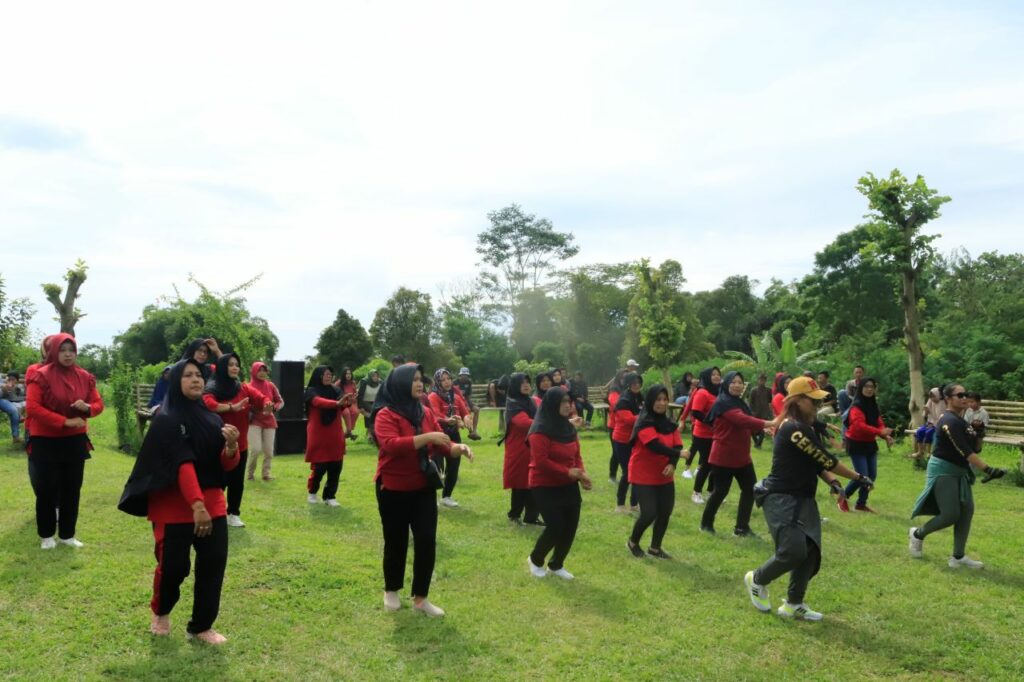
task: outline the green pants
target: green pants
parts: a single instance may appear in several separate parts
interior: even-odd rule
[[[954,526],[954,539],[953,556],[958,558],[964,556],[974,511],[973,499],[961,500],[960,488],[961,478],[954,476],[939,476],[935,480],[932,492],[933,497],[939,509],[939,513],[926,523],[918,532],[922,539],[935,532],[950,526]]]

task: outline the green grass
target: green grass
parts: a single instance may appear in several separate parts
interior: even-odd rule
[[[371,483],[376,454],[365,444],[350,447],[340,490],[341,509],[311,508],[305,501],[306,466],[300,456],[280,456],[273,465],[277,481],[248,485],[242,512],[248,528],[232,530],[229,562],[218,627],[231,641],[221,649],[189,644],[182,635],[191,605],[191,578],[186,582],[169,639],[147,634],[153,557],[149,524],[116,511],[115,504],[133,460],[113,449],[114,420],[109,411],[94,423],[95,454],[87,465],[79,530],[85,549],[39,550],[24,455],[4,444],[0,466],[0,676],[13,679],[226,680],[357,679],[838,679],[1022,679],[1024,664],[1020,651],[1024,492],[1007,480],[976,488],[977,511],[969,551],[987,563],[983,572],[950,571],[945,565],[952,542],[949,530],[927,540],[925,560],[910,560],[906,552],[907,515],[924,477],[896,452],[882,454],[874,504],[879,515],[839,515],[822,492],[818,498],[825,516],[823,568],[810,587],[808,603],[827,614],[824,623],[792,623],[753,610],[741,586],[742,574],[770,556],[770,543],[697,534],[700,509],[690,502],[688,481],[677,484],[677,506],[665,543],[674,561],[634,560],[623,547],[632,519],[613,513],[614,493],[606,478],[608,445],[603,432],[584,436],[584,457],[595,480],[595,491],[585,494],[581,527],[567,565],[577,580],[531,579],[524,564],[538,529],[509,527],[505,520],[507,497],[501,486],[501,455],[492,438],[476,448],[477,462],[464,464],[457,492],[461,509],[440,511],[438,560],[430,598],[449,612],[445,619],[431,621],[408,610],[387,614],[381,608],[381,536]],[[985,458],[1007,467],[1016,464],[1016,452],[990,447]],[[737,506],[731,498],[719,513],[718,529],[728,530]],[[767,451],[755,454],[759,474],[768,473]],[[784,581],[772,585],[773,603],[784,595]],[[765,535],[763,519],[755,509],[754,530]]]

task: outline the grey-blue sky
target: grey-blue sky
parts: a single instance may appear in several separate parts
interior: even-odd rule
[[[57,22],[44,8],[24,7],[11,12],[12,35],[0,45],[3,63],[20,65],[0,76],[0,121],[16,122],[13,135],[0,125],[0,220],[3,224],[2,271],[11,293],[31,295],[39,304],[38,328],[50,325],[38,282],[55,279],[79,256],[93,266],[82,304],[89,314],[78,328],[83,341],[104,343],[191,272],[215,287],[228,287],[261,270],[267,274],[249,296],[252,309],[272,322],[287,358],[309,354],[318,332],[342,306],[367,324],[390,292],[402,284],[436,293],[441,282],[470,277],[475,268],[474,239],[489,211],[515,201],[576,235],[583,249],[574,263],[672,257],[682,261],[693,289],[710,288],[732,273],[790,280],[809,271],[815,250],[858,222],[866,207],[853,185],[864,171],[919,173],[953,200],[936,226],[944,249],[1023,251],[1024,181],[1024,35],[1021,10],[1011,3],[764,3],[518,3],[498,8],[482,3],[352,3],[299,4],[286,14],[245,4],[181,5],[173,15],[130,3],[71,8]],[[51,145],[26,144],[26,131],[48,131]]]

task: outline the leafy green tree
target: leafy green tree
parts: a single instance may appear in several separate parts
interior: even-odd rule
[[[618,358],[626,338],[629,304],[635,284],[634,263],[597,264],[560,272],[554,290],[556,296],[552,302],[552,310],[556,325],[556,337],[565,350],[568,367],[572,370],[580,370],[592,381],[612,376],[619,366]]]
[[[496,377],[509,372],[517,356],[506,337],[487,326],[485,312],[477,307],[473,295],[456,295],[441,305],[441,321],[442,339],[471,371],[475,381],[480,384],[484,379]]]
[[[16,362],[22,356],[20,350],[28,343],[30,332],[29,324],[34,314],[35,308],[27,298],[8,299],[4,279],[0,274],[0,369],[11,367],[20,367]]]
[[[400,286],[376,313],[369,329],[369,333],[376,353],[383,357],[389,357],[395,354],[401,354],[411,361],[417,361],[429,367],[430,360],[434,357],[432,331],[437,326],[429,294]]]
[[[727,350],[722,353],[733,361],[723,367],[722,371],[745,370],[751,377],[763,373],[770,377],[779,371],[795,376],[809,369],[819,369],[814,361],[822,356],[822,351],[818,349],[799,351],[792,330],[786,329],[781,332],[781,343],[776,342],[772,334],[767,331],[763,336],[751,335],[750,344],[755,351],[752,355],[739,351]]]
[[[923,378],[923,354],[920,336],[921,320],[918,296],[918,280],[935,256],[932,243],[939,235],[922,234],[924,224],[941,216],[940,207],[951,199],[928,187],[923,177],[918,175],[913,183],[909,181],[895,168],[887,178],[877,178],[869,172],[858,181],[857,190],[868,199],[867,231],[873,241],[862,251],[869,257],[899,274],[901,281],[900,301],[904,315],[904,337],[908,359],[910,392],[909,411],[914,426],[920,425],[925,397]]]
[[[762,303],[753,290],[757,283],[744,275],[733,275],[726,278],[718,288],[710,291],[697,292],[694,297],[697,318],[705,322],[704,330],[707,340],[720,349],[730,348],[746,352],[752,351],[747,346],[750,335],[761,331],[770,326],[770,321],[764,313]]]
[[[511,340],[519,356],[523,358],[530,357],[533,349],[537,343],[554,339],[558,337],[553,307],[553,301],[542,289],[530,289],[521,293],[514,309],[514,321],[511,333]]]
[[[105,381],[110,377],[113,367],[116,362],[116,354],[113,348],[96,344],[85,344],[79,347],[77,359],[78,364],[91,373],[100,381]]]
[[[651,269],[648,259],[642,259],[636,268],[638,287],[630,306],[630,323],[638,332],[640,347],[646,351],[651,360],[652,365],[662,371],[663,382],[667,387],[672,385],[668,367],[681,360],[685,323],[673,312],[673,289],[666,284],[666,271],[661,269]]]
[[[315,347],[321,361],[335,368],[338,372],[345,366],[353,368],[363,365],[373,355],[373,349],[369,335],[358,320],[351,316],[344,309],[339,309],[333,322],[321,332]]]
[[[532,352],[533,362],[539,364],[546,364],[548,368],[563,367],[567,365],[566,355],[564,347],[558,343],[550,341],[541,341],[535,345]]]
[[[58,315],[57,319],[60,323],[60,332],[74,335],[75,324],[86,314],[77,309],[77,301],[81,285],[86,281],[88,267],[82,259],[78,259],[75,264],[66,271],[64,278],[67,284],[65,291],[61,285],[54,283],[44,283],[42,287],[47,300],[53,305]]]

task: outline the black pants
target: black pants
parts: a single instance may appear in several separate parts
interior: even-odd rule
[[[321,481],[326,473],[327,480],[323,490],[323,500],[335,499],[338,490],[340,477],[343,467],[343,460],[318,463],[311,463],[311,472],[307,482],[307,489],[310,494],[316,494],[320,487]]]
[[[212,531],[210,535],[202,538],[194,536],[194,523],[153,524],[157,565],[154,577],[154,591],[151,603],[152,612],[157,615],[168,615],[179,600],[181,585],[190,572],[190,549],[195,548],[195,574],[193,608],[191,618],[187,626],[187,632],[195,634],[209,630],[217,618],[228,553],[228,538],[226,518],[222,516],[212,519]]]
[[[538,517],[538,511],[532,495],[530,489],[511,489],[511,506],[508,515],[508,519],[519,519],[522,514],[524,522],[531,523],[537,521]]]
[[[225,473],[226,483],[226,488],[225,492],[227,507],[227,514],[232,515],[240,515],[240,507],[244,491],[245,472],[248,458],[248,449],[241,451],[238,465],[233,469]]]
[[[442,494],[442,498],[450,498],[457,483],[461,461],[461,457],[454,457],[440,456],[435,458],[438,468],[445,476]],[[458,430],[444,430],[445,434],[449,436],[452,443],[461,443],[461,437]]]
[[[629,487],[628,476],[628,467],[632,452],[632,447],[627,443],[621,443],[612,440],[613,452],[618,464],[622,470],[622,475],[618,482],[617,494],[616,499],[619,506],[625,505],[626,493]],[[630,492],[630,505],[634,507],[637,503],[637,496],[635,486]]]
[[[578,400],[575,402],[578,415],[579,414],[584,415],[584,421],[588,426],[592,421],[594,410],[593,404],[585,400]]]
[[[752,438],[753,442],[757,448],[761,448],[765,435],[764,431],[759,431],[752,434]]]
[[[379,480],[376,484],[376,493],[384,540],[383,565],[385,591],[399,591],[403,588],[410,529],[413,535],[414,549],[412,596],[426,597],[429,591],[436,555],[436,535],[438,515],[436,494],[433,489],[427,488],[415,491],[394,491],[382,489]]]
[[[696,454],[698,457],[698,463],[699,469],[694,478],[694,492],[700,493],[703,489],[704,485],[707,480],[710,473],[710,468],[708,462],[713,441],[711,438],[706,438],[693,436],[691,446],[691,456],[687,463],[688,465]],[[708,487],[713,487],[713,483]]]
[[[753,505],[753,488],[757,480],[754,467],[752,463],[740,468],[730,468],[711,465],[711,493],[704,510],[700,526],[713,528],[718,509],[729,493],[733,480],[737,481],[740,487],[740,497],[737,515],[735,530],[740,531],[749,531],[749,526]]]
[[[85,435],[59,438],[33,437],[29,466],[30,479],[36,499],[36,519],[38,536],[42,538],[51,538],[56,532],[61,540],[75,537],[85,462],[88,455],[88,440]],[[60,508],[59,523],[57,512]]]
[[[609,478],[615,480],[619,465],[619,461],[616,455],[614,443],[611,436],[613,430],[609,429],[608,432],[609,442],[611,446],[611,451],[609,465]],[[625,471],[623,475],[626,475]]]
[[[652,538],[650,548],[655,549],[660,549],[675,504],[675,487],[674,482],[660,485],[634,485],[634,490],[639,501],[640,509],[640,516],[635,522],[630,539],[634,544],[638,544],[645,530],[653,524]]]
[[[565,486],[532,488],[531,492],[546,524],[544,530],[538,538],[530,557],[535,566],[543,566],[548,553],[554,550],[547,566],[552,570],[561,569],[573,543],[579,522],[582,501],[577,482]]]

